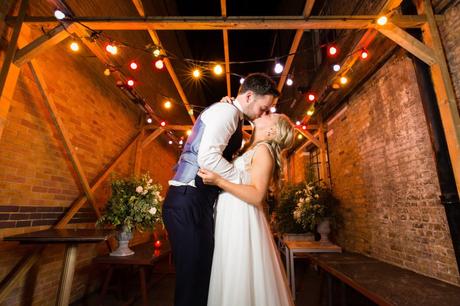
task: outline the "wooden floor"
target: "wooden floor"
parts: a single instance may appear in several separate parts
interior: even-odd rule
[[[108,292],[105,298],[101,302],[99,299],[99,290],[89,295],[85,298],[72,304],[72,306],[83,306],[108,305],[112,306],[125,305],[142,305],[142,300],[140,296],[138,279],[136,271],[120,271],[114,274],[112,287]],[[297,289],[296,306],[328,306],[325,285],[321,287],[321,277],[312,267],[302,260],[296,260]],[[164,260],[155,267],[155,271],[159,272],[152,276],[153,283],[148,291],[149,305],[162,306],[173,306],[174,284],[175,279],[172,267],[170,267],[167,260]],[[349,288],[347,291],[347,301],[346,305],[361,306],[370,306],[374,304],[366,300],[354,292],[348,292]],[[138,295],[133,302],[127,303],[134,295]],[[134,280],[127,283],[126,279]],[[119,290],[120,287],[124,289]]]

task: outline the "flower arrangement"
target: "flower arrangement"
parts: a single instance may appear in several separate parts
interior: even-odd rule
[[[276,212],[276,220],[279,231],[285,233],[303,233],[309,231],[314,231],[316,226],[325,218],[329,217],[333,217],[333,208],[337,205],[338,201],[332,194],[330,190],[320,184],[311,182],[301,182],[301,183],[290,185],[283,189],[280,198],[280,202]]]
[[[300,189],[296,193],[296,206],[293,212],[294,221],[302,226],[303,229],[313,231],[318,224],[324,219],[328,217],[332,217],[332,207],[334,207],[337,201],[332,195],[332,193],[326,188],[318,184],[310,183],[304,183]]]
[[[160,184],[153,183],[153,181],[147,173],[139,178],[123,179],[113,179],[111,183],[112,194],[107,204],[105,214],[97,221],[97,225],[110,224],[118,228],[124,227],[128,231],[135,229],[142,231],[157,224],[162,222],[161,214],[161,210],[163,198],[160,194],[162,187]]]

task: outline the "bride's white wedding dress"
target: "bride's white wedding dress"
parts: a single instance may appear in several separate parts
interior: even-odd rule
[[[220,194],[216,207],[215,242],[208,301],[208,306],[286,306],[293,305],[284,270],[266,218],[262,207],[251,205],[228,193],[224,192]],[[252,157],[259,146],[267,143],[260,143],[236,159],[234,165],[242,174],[244,184],[249,184],[251,180],[250,173]]]

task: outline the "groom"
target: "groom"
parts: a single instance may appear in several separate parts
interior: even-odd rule
[[[163,220],[169,235],[176,269],[176,279],[175,306],[206,306],[214,245],[214,234],[213,207],[219,193],[219,188],[209,185],[204,185],[201,178],[196,175],[200,167],[210,170],[235,183],[240,183],[239,174],[230,162],[235,153],[242,147],[242,126],[244,117],[252,120],[268,113],[274,101],[279,94],[275,84],[266,74],[256,73],[247,76],[244,82],[240,87],[236,99],[233,104],[223,103],[216,103],[205,109],[197,119],[185,145],[179,160],[174,178],[169,182],[170,186],[165,199],[163,209]]]

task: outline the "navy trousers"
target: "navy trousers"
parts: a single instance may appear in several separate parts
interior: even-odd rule
[[[175,306],[207,306],[207,301],[214,245],[214,231],[213,208],[219,192],[215,187],[207,187],[197,188],[190,186],[170,186],[166,195],[163,208],[163,220],[168,233],[173,255],[176,273]]]

